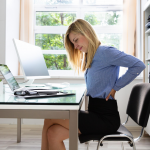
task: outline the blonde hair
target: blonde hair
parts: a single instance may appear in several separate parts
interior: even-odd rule
[[[101,44],[94,30],[90,24],[86,21],[81,19],[78,19],[71,23],[65,35],[65,47],[68,53],[68,57],[69,61],[74,69],[79,73],[79,71],[85,71],[87,67],[89,69],[91,64],[96,51],[99,45]],[[73,32],[81,34],[87,38],[88,42],[88,48],[87,53],[84,54],[84,53],[74,48],[74,46],[72,42],[70,41],[69,36],[69,35],[72,31]]]

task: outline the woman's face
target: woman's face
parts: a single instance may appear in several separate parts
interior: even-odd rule
[[[73,32],[70,32],[69,37],[70,41],[74,44],[74,48],[86,53],[87,53],[88,49],[88,43],[89,43],[86,37],[81,34]]]

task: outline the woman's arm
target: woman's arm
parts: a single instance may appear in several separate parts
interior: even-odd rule
[[[121,51],[120,51],[113,47],[109,47],[103,51],[104,56],[107,61],[108,64],[111,65],[126,67],[128,67],[128,69],[126,73],[119,78],[118,79],[115,84],[113,88],[116,91],[118,91],[125,86],[135,79],[145,68],[145,66],[143,62],[137,58],[133,56],[127,54]]]

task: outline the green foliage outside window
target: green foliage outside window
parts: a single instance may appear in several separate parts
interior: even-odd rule
[[[113,12],[111,11],[109,12],[89,12],[85,13],[85,15],[84,19],[90,23],[92,25],[98,25],[102,26],[111,25],[120,25],[120,23],[122,15],[120,14],[123,14],[119,11],[115,11],[117,12],[113,11]]]
[[[36,25],[39,26],[69,26],[76,18],[76,13],[64,12],[37,12],[36,15]],[[104,26],[107,25],[120,25],[121,16],[121,12],[118,12],[112,11],[110,12],[91,12],[85,13],[85,15],[84,19],[87,21],[92,25]],[[64,43],[64,34],[36,34],[35,37],[35,45],[40,46],[42,50],[65,50]],[[67,58],[65,54],[44,54],[44,58],[48,69],[55,70],[71,70],[71,67],[69,66]],[[103,45],[108,45],[113,46],[119,49],[121,35],[117,34],[100,34],[98,36],[100,40]]]
[[[67,64],[69,64],[67,58],[67,57],[64,53],[63,55],[57,54],[44,54],[44,58],[48,69],[49,68],[51,70],[71,70],[71,67]]]
[[[40,47],[41,47],[42,50],[65,50],[64,43],[64,34],[60,35],[61,34],[36,34],[35,37],[36,41],[35,39],[35,44]]]
[[[36,12],[36,25],[39,26],[67,26],[73,22],[76,18],[76,14],[75,13],[61,12]]]
[[[118,48],[116,49],[120,49],[120,44],[121,34],[98,34],[98,36],[102,44],[103,45],[112,46]]]

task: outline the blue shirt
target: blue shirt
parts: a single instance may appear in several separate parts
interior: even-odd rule
[[[85,73],[85,78],[87,89],[87,96],[90,96],[94,98],[106,98],[109,94],[112,89],[116,91],[118,91],[125,86],[135,79],[145,68],[145,66],[143,62],[135,57],[127,54],[113,47],[107,46],[99,46],[95,54],[91,64],[91,67],[86,70]],[[126,73],[119,78],[119,72],[120,66],[124,67],[128,67],[128,69]],[[111,95],[108,99],[113,99]]]

